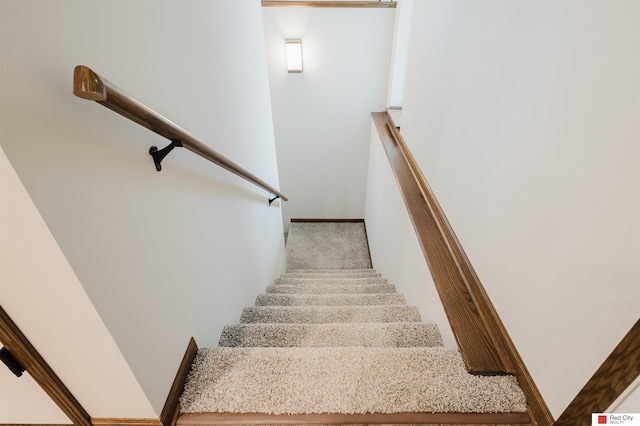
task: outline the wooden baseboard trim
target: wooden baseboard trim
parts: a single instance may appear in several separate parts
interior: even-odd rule
[[[472,266],[430,187],[388,112],[372,114],[386,153],[397,180],[430,270],[446,311],[461,352],[471,372],[489,374],[493,372],[514,373],[527,399],[532,424],[536,426],[552,426],[554,420],[547,406]]]
[[[160,418],[160,424],[163,426],[174,426],[178,418],[180,409],[179,399],[183,392],[187,378],[198,350],[197,344],[194,338],[192,337],[189,342],[187,348],[180,365],[164,406]]]
[[[96,426],[163,426],[159,419],[149,418],[91,418],[91,425]],[[23,423],[19,424],[4,423],[0,423],[0,426],[74,426],[70,424],[27,424]]]
[[[150,418],[92,418],[92,426],[117,426],[119,425],[124,426],[162,426],[162,422],[158,419]]]
[[[383,146],[396,179],[424,255],[453,332],[468,370],[475,374],[507,374],[513,372],[513,368],[507,363],[483,317],[483,312],[479,310],[473,293],[469,285],[471,278],[470,265],[461,264],[460,250],[455,250],[456,239],[445,218],[434,195],[425,180],[387,112],[371,114],[382,141]]]
[[[86,426],[91,426],[91,419],[88,413],[52,369],[9,316],[5,310],[0,305],[0,341],[5,347],[27,371],[36,382],[58,406],[62,411],[75,425]]]
[[[96,426],[163,426],[159,419],[151,418],[91,418],[91,425]],[[0,426],[74,426],[70,424],[23,424],[25,423],[18,424],[0,423]]]
[[[320,8],[396,8],[396,2],[386,1],[325,1],[318,1],[280,0],[262,0],[262,7],[297,7]]]
[[[347,219],[349,218],[343,219],[331,219],[309,218],[293,218],[289,221],[293,222],[304,223],[306,222],[311,223],[320,223],[324,222],[333,223],[364,223],[364,219]]]
[[[363,219],[363,224],[365,236],[365,238],[367,246],[367,250],[369,261],[371,268],[373,268],[373,262],[372,260],[370,246],[368,238],[366,223],[365,223]]]
[[[317,414],[289,415],[278,415],[255,413],[245,413],[241,414],[229,413],[197,413],[180,415],[177,425],[244,424],[463,424],[486,425],[490,424],[497,425],[531,425],[528,413],[490,413],[486,414],[468,413],[406,413],[384,414],[379,413],[371,414],[333,414],[329,413]]]
[[[605,412],[616,400],[640,375],[640,321],[639,319],[607,358],[557,420],[554,426],[570,426],[580,424],[588,424],[591,420],[591,413],[598,413]]]

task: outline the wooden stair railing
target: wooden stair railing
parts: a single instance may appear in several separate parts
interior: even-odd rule
[[[83,99],[95,101],[123,116],[170,140],[171,144],[160,150],[151,146],[150,153],[154,159],[156,169],[160,172],[162,159],[175,147],[183,147],[191,151],[273,194],[275,198],[269,200],[269,204],[278,197],[287,202],[288,198],[279,191],[235,163],[220,154],[177,125],[148,107],[89,68],[79,65],[74,70],[74,78],[73,93]]]
[[[555,423],[555,426],[589,425],[591,421],[591,414],[605,412],[618,398],[640,375],[640,320],[638,320],[569,405]]]
[[[551,426],[554,420],[546,404],[471,265],[432,191],[398,130],[387,112],[371,113],[399,187],[451,327],[468,370],[476,374],[515,374],[528,402],[532,425]]]

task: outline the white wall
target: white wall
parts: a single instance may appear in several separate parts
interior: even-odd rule
[[[393,40],[393,45],[387,96],[387,106],[396,107],[401,107],[403,103],[403,98],[407,64],[409,51],[413,6],[415,0],[397,0],[396,13]],[[395,124],[399,127],[400,123],[394,117]]]
[[[370,111],[382,111],[385,107],[395,9],[325,8],[263,8],[275,131],[282,191],[292,199],[282,207],[286,228],[291,218],[363,218],[364,206],[369,138]],[[304,70],[301,74],[286,73],[284,43],[286,38],[302,38]]]
[[[0,148],[0,304],[60,378],[88,412],[94,417],[153,418],[155,414],[152,407],[105,326],[6,157]],[[26,373],[19,379],[3,367],[0,371],[0,423],[45,423],[49,422],[68,423],[68,419]]]
[[[638,2],[440,1],[415,3],[401,130],[555,416],[559,415],[640,315],[640,282],[639,67],[640,14]]]
[[[72,74],[75,64],[87,65],[272,185],[278,187],[278,179],[260,1],[185,2],[174,0],[116,2],[70,0],[66,1],[1,1],[0,143],[157,413],[160,412],[190,336],[194,336],[201,346],[215,346],[223,324],[237,322],[242,307],[249,304],[285,268],[282,216],[278,201],[270,208],[266,201],[269,194],[185,150],[176,150],[163,162],[163,172],[157,173],[147,152],[151,145],[165,146],[166,140],[96,104],[72,96]]]
[[[70,420],[39,386],[27,372],[26,372],[19,378],[12,374],[11,371],[3,367],[0,371],[0,423],[5,424],[71,424]]]

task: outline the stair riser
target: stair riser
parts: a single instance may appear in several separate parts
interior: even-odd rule
[[[333,294],[327,295],[294,295],[264,294],[257,297],[255,304],[257,306],[301,306],[305,305],[318,306],[345,306],[368,305],[406,305],[406,301],[404,296],[398,293],[384,293],[382,294],[347,294],[337,295]]]
[[[358,323],[365,322],[420,322],[421,318],[417,307],[411,306],[360,306],[356,307],[342,306],[340,307],[250,307],[244,309],[240,319],[240,323],[337,323],[354,322]]]
[[[395,286],[386,284],[375,284],[373,285],[328,285],[324,286],[318,285],[274,285],[268,286],[266,291],[267,293],[282,294],[354,294],[363,293],[367,294],[378,293],[395,293],[396,289]]]
[[[347,324],[238,324],[224,327],[219,343],[220,347],[343,347],[352,346],[375,347],[434,347],[443,346],[442,340],[436,325],[423,323],[349,323]]]
[[[376,284],[386,284],[388,283],[387,279],[376,277],[370,278],[365,278],[281,278],[273,280],[275,285],[312,285],[316,284],[325,285],[353,285]]]
[[[286,273],[300,273],[323,274],[334,274],[357,273],[377,273],[375,269],[334,269],[330,270],[326,269],[288,269]]]
[[[280,278],[377,278],[381,277],[381,274],[376,272],[355,272],[333,273],[309,273],[288,272],[281,275]]]

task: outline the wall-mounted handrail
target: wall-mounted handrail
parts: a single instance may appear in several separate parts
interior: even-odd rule
[[[166,154],[175,147],[183,147],[193,152],[273,194],[275,198],[270,200],[270,205],[273,200],[280,198],[284,201],[289,200],[286,196],[262,180],[201,142],[197,138],[102,77],[88,67],[79,65],[74,70],[74,80],[73,93],[80,98],[95,101],[125,117],[170,140],[171,144],[160,150],[154,147],[150,148],[150,153],[154,158],[157,170],[161,170],[160,163]]]

